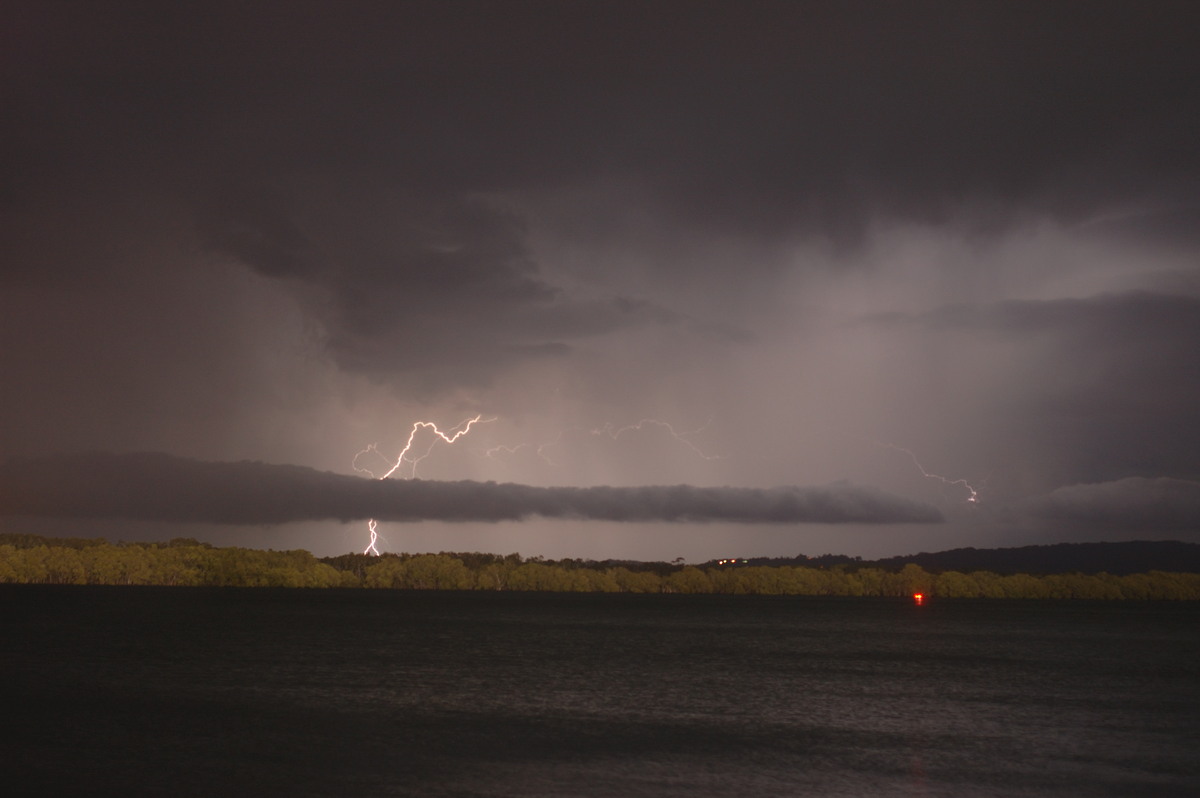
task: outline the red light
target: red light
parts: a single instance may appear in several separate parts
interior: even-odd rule
[[[918,605],[922,605],[924,597],[922,593],[914,593],[913,596],[914,602]]]

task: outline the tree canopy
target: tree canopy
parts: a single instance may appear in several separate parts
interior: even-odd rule
[[[0,535],[0,583],[35,584],[347,588],[426,590],[465,590],[906,597],[915,593],[944,598],[980,598],[1200,600],[1200,574],[1154,570],[1128,575],[1067,573],[1038,575],[981,571],[930,571],[911,561],[891,569],[843,562],[828,568],[797,565],[703,565],[593,562],[571,559],[557,561],[486,553],[388,554],[377,557],[355,553],[320,559],[303,550],[277,551],[213,546],[188,539],[146,544],[109,543],[101,539],[62,539]]]

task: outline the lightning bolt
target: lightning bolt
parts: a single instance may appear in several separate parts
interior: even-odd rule
[[[937,480],[948,486],[960,486],[966,489],[969,494],[965,501],[972,504],[979,503],[978,491],[965,479],[956,479],[927,471],[919,461],[914,452],[909,449],[892,444],[873,441],[877,446],[898,451],[907,454],[920,473],[926,478]]]
[[[648,425],[663,428],[676,440],[684,444],[700,457],[706,460],[712,460],[721,459],[721,455],[707,454],[687,438],[696,435],[704,431],[711,423],[711,419],[699,428],[685,432],[677,432],[670,423],[650,418],[645,418],[634,424],[616,428],[608,422],[601,428],[591,430],[592,436],[606,436],[616,441],[622,434],[633,431],[641,431]]]
[[[418,421],[413,424],[406,442],[393,464],[378,451],[378,444],[374,443],[357,452],[352,461],[352,468],[357,472],[366,474],[375,479],[383,480],[389,478],[404,465],[406,460],[412,465],[408,478],[416,478],[418,464],[429,456],[439,440],[451,445],[470,431],[473,425],[495,421],[495,418],[484,419],[481,415],[477,415],[443,431],[434,422]],[[360,459],[371,453],[391,465],[383,474],[377,476],[373,470],[359,465]],[[425,451],[418,456],[411,455],[418,432],[423,429],[427,429],[433,431],[433,437]],[[370,540],[363,554],[380,555],[376,545],[378,539],[376,519],[370,519],[368,525]]]
[[[514,446],[498,445],[486,450],[483,455],[491,459],[499,459],[495,456],[501,452],[511,455],[516,455],[520,450],[533,449],[537,457],[553,467],[559,467],[559,464],[554,461],[545,453],[545,449],[560,444],[564,432],[560,431],[553,439],[536,445],[529,443],[521,443]]]
[[[422,455],[408,459],[412,466],[408,478],[415,478],[418,465],[423,460],[428,457],[440,439],[450,445],[468,433],[473,425],[495,421],[495,418],[483,419],[481,415],[477,415],[443,431],[433,422],[417,421],[413,425],[405,445],[387,471],[378,477],[372,470],[359,465],[360,458],[370,452],[385,460],[377,448],[377,444],[372,444],[357,453],[352,462],[352,466],[356,472],[367,474],[373,478],[386,479],[402,467],[413,448],[418,432],[422,429],[432,430],[434,437]]]
[[[410,480],[416,478],[419,464],[430,455],[439,442],[452,444],[469,433],[474,425],[487,423],[498,420],[477,415],[445,430],[428,421],[418,421],[413,424],[405,444],[393,461],[380,452],[377,443],[372,443],[355,454],[351,464],[355,471],[379,480],[387,479],[403,468]],[[670,423],[646,417],[636,423],[620,427],[607,423],[602,427],[588,430],[589,435],[617,440],[623,435],[653,426],[664,429],[676,440],[683,444],[699,457],[706,460],[720,459],[720,455],[708,454],[688,438],[703,432],[711,424],[711,420],[696,430],[679,432]],[[514,446],[499,445],[486,450],[483,455],[494,460],[502,452],[512,456],[523,449],[530,449],[549,465],[559,467],[546,452],[549,448],[563,444],[564,431],[560,431],[553,439],[539,444],[521,443]],[[377,521],[370,518],[368,525],[370,540],[363,554],[379,555]],[[423,430],[430,430],[432,434],[428,445],[422,452],[417,445],[417,436]],[[364,465],[364,459],[376,458],[382,465]],[[574,427],[579,430],[587,430],[581,427]]]
[[[370,542],[362,554],[373,554],[376,556],[380,556],[380,552],[375,545],[378,539],[377,530],[377,523],[374,519],[370,519],[368,525],[370,536]]]

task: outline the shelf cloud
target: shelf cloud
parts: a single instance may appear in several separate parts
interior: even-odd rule
[[[1115,528],[1144,531],[1179,532],[1200,528],[1200,482],[1184,479],[1131,477],[1110,482],[1071,485],[1058,488],[1041,498],[1030,501],[1026,507],[1029,514],[1044,521],[1076,527]]]
[[[814,523],[936,523],[944,520],[936,508],[869,488],[843,484],[815,487],[758,488],[673,486],[605,487],[548,487],[469,481],[374,480],[293,466],[245,462],[201,462],[155,453],[95,454],[12,461],[0,467],[0,510],[4,515],[126,519],[251,525],[331,519],[346,521],[373,518],[384,521],[506,521],[534,516],[608,521],[725,522],[785,524]]]

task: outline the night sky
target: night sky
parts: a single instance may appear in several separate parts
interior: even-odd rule
[[[0,13],[0,170],[0,531],[146,541],[190,535],[221,544],[345,553],[367,545],[367,518],[380,519],[381,550],[475,550],[555,557],[658,559],[835,553],[876,557],[942,549],[1093,540],[1200,539],[1200,10],[1196,2],[279,2],[34,2],[6,2]],[[452,445],[417,426],[409,460],[382,482],[420,420],[451,435],[480,416]]]

